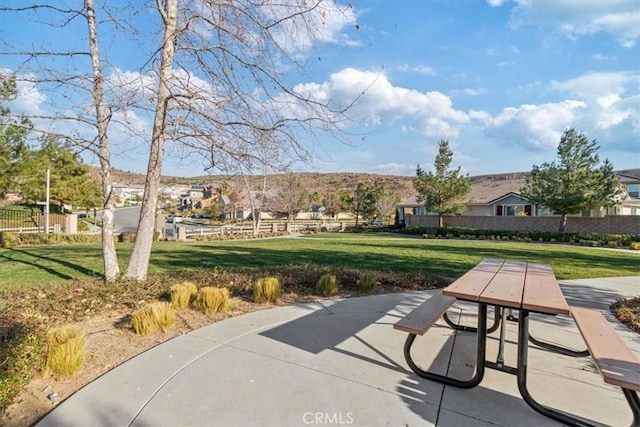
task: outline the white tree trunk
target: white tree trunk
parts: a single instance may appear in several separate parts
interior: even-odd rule
[[[109,282],[116,279],[120,273],[113,235],[115,204],[113,194],[110,158],[107,130],[109,119],[106,115],[103,94],[103,77],[101,67],[97,35],[97,25],[93,0],[85,0],[92,67],[94,79],[93,88],[93,97],[96,113],[96,125],[98,133],[100,166],[103,190],[102,242],[105,281]]]
[[[164,6],[159,2],[162,0],[156,0],[157,8],[163,20],[164,28],[163,48],[160,66],[156,108],[152,134],[152,138],[140,216],[138,224],[137,235],[125,275],[126,278],[142,281],[147,275],[155,227],[158,192],[162,170],[162,164],[165,146],[165,140],[166,120],[171,93],[169,86],[172,75],[172,68],[175,50],[175,43],[177,23],[177,0],[166,0]]]

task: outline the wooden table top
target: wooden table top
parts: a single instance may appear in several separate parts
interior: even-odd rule
[[[455,297],[458,299],[517,309],[525,309],[531,311],[549,314],[570,314],[570,310],[560,288],[550,265],[492,259],[486,259],[443,290],[443,294]]]

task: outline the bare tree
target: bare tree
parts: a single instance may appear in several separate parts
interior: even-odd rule
[[[125,277],[137,280],[146,279],[155,228],[156,210],[165,146],[165,138],[166,122],[172,93],[170,88],[177,30],[177,0],[166,0],[162,5],[160,0],[156,0],[157,9],[161,16],[164,27],[164,36],[162,46],[162,53],[158,78],[158,87],[154,122],[144,191],[136,239],[126,271]]]
[[[301,176],[290,172],[281,177],[280,182],[275,187],[275,193],[269,204],[269,208],[276,213],[286,216],[288,221],[292,222],[299,213],[309,209],[310,201],[310,196],[307,184]]]
[[[64,30],[84,20],[88,37],[88,45],[65,51],[57,51],[44,47],[40,49],[22,50],[16,47],[12,50],[2,52],[2,55],[25,58],[15,71],[21,84],[30,84],[39,90],[50,90],[55,94],[49,102],[51,107],[49,111],[27,114],[35,125],[34,132],[73,142],[77,152],[89,151],[99,159],[102,181],[103,214],[102,221],[102,240],[104,275],[105,281],[112,281],[120,275],[113,235],[113,215],[115,207],[112,182],[108,130],[112,115],[107,112],[104,90],[104,81],[98,39],[94,0],[85,0],[83,6],[75,9],[56,4],[27,4],[16,7],[7,6],[0,8],[0,12],[34,15],[37,22],[46,27]],[[75,62],[76,67],[73,73],[68,72],[58,64],[60,58]],[[73,103],[55,104],[57,99],[65,100],[74,99]],[[85,57],[92,61],[83,69],[80,65]]]
[[[89,42],[94,80],[93,85],[93,96],[96,118],[95,124],[98,135],[98,149],[102,182],[103,195],[102,236],[103,262],[106,281],[111,281],[117,278],[119,274],[119,268],[113,235],[115,206],[112,181],[108,133],[107,132],[109,119],[106,113],[104,98],[102,66],[100,60],[94,2],[93,0],[85,0],[86,17],[88,26]]]
[[[397,195],[385,191],[376,201],[376,215],[380,218],[388,220],[396,212],[397,206],[400,201],[399,197]]]
[[[296,85],[286,73],[303,68],[306,49],[316,41],[315,35],[323,33],[327,17],[338,15],[351,19],[350,6],[342,7],[331,1],[315,0],[296,2],[239,0],[231,2],[208,0],[181,2],[177,0],[156,0],[155,7],[161,18],[161,39],[137,72],[122,73],[114,69],[107,81],[112,102],[100,107],[102,77],[98,55],[92,57],[90,52],[66,52],[66,58],[84,54],[92,58],[93,73],[90,79],[85,76],[71,76],[68,87],[91,94],[94,114],[89,116],[86,110],[66,116],[61,112],[56,119],[74,119],[97,129],[98,137],[86,144],[100,158],[105,191],[110,189],[108,169],[109,142],[103,126],[127,122],[127,114],[154,115],[145,186],[135,245],[124,277],[142,281],[147,274],[155,225],[156,205],[166,143],[171,144],[174,155],[201,156],[207,160],[207,166],[224,171],[243,169],[247,174],[259,171],[278,171],[295,161],[308,161],[311,157],[308,137],[318,131],[329,131],[341,138],[346,113],[356,100],[344,104],[318,97],[309,85]],[[64,10],[54,5],[38,6],[70,17],[61,26],[78,17],[86,17],[89,25],[91,49],[98,49],[95,18],[89,19],[89,7],[93,12],[93,2],[88,1],[81,11]],[[99,10],[107,15],[104,22],[128,26],[134,26],[133,5],[127,2],[119,12],[107,8],[112,4],[104,2]],[[111,195],[106,193],[105,205],[109,211]],[[62,80],[51,77],[54,86]],[[152,40],[146,27],[144,37]],[[46,80],[46,76],[37,80],[40,85]],[[41,52],[56,56],[50,51]]]

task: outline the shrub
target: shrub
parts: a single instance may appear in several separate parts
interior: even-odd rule
[[[127,231],[129,232],[121,232],[118,236],[118,241],[121,242],[126,242],[130,243],[135,242],[136,236],[136,232]]]
[[[189,281],[184,282],[171,286],[170,290],[171,298],[171,305],[175,308],[179,309],[186,308],[189,304],[195,297],[197,293],[197,288],[194,283]]]
[[[281,293],[281,288],[280,283],[278,278],[274,276],[259,278],[254,285],[253,296],[254,301],[258,303],[272,302],[272,303],[276,302],[279,298]]]
[[[321,276],[316,286],[316,291],[322,296],[326,297],[335,295],[338,291],[338,285],[337,280],[335,275],[327,273]]]
[[[175,312],[170,303],[164,302],[156,302],[147,305],[137,310],[131,317],[131,324],[136,333],[143,335],[148,335],[158,329],[160,329],[164,332],[170,328],[175,321]]]
[[[201,287],[194,302],[194,306],[207,314],[230,309],[229,292],[228,288],[212,287]]]
[[[85,243],[101,243],[101,234],[61,234],[51,233],[47,234],[39,233],[22,233],[0,232],[0,245],[4,248],[27,246],[62,244]]]
[[[631,242],[629,246],[630,249],[633,250],[640,250],[640,242]]]
[[[54,373],[68,376],[72,376],[79,371],[84,360],[85,350],[85,346],[87,338],[87,332],[81,327],[63,326],[49,331],[47,338],[47,346],[46,373]]]
[[[2,248],[11,248],[15,246],[19,240],[17,234],[9,232],[0,232],[0,244]]]
[[[45,359],[43,350],[46,342],[46,336],[44,330],[32,320],[19,320],[6,316],[0,316],[0,417],[29,382],[34,371],[43,368]]]
[[[370,293],[374,288],[377,282],[374,274],[370,272],[362,272],[359,276],[358,284],[360,291],[366,293]]]

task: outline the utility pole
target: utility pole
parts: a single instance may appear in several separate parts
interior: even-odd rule
[[[46,193],[45,210],[44,215],[45,213],[45,234],[49,234],[50,220],[50,167],[48,167],[46,173]]]

